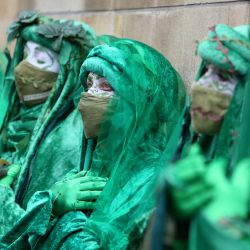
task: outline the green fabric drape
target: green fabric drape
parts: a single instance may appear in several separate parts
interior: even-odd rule
[[[0,88],[1,92],[0,93],[2,93],[3,84],[5,72],[7,67],[8,62],[8,58],[4,52],[2,51],[0,51]]]
[[[5,110],[7,109],[8,105],[7,97],[6,99],[5,97],[6,91],[4,87],[4,79],[5,73],[7,69],[9,62],[10,56],[7,49],[5,54],[2,50],[0,53],[0,94],[1,92],[0,96],[2,101],[1,100],[0,113],[0,125],[2,124],[5,114]]]
[[[178,74],[164,57],[152,48],[142,43],[133,40],[102,37],[108,44],[95,47],[90,53],[81,68],[80,81],[86,89],[86,79],[89,72],[93,72],[106,78],[115,90],[115,96],[112,100],[106,113],[93,154],[92,161],[89,160],[89,155],[81,156],[88,159],[83,169],[89,168],[88,175],[105,176],[110,179],[96,203],[96,208],[91,214],[78,211],[72,211],[58,218],[50,220],[52,208],[51,193],[47,191],[37,192],[29,202],[27,213],[11,231],[0,240],[3,248],[37,249],[137,249],[149,217],[155,207],[156,175],[162,167],[157,162],[166,146],[175,125],[185,105],[185,91],[183,83]],[[94,141],[89,141],[87,148],[92,148]]]
[[[14,162],[21,163],[25,157],[25,153],[31,137],[34,127],[42,108],[42,105],[38,105],[34,107],[30,108],[25,107],[24,105],[20,105],[20,108],[17,110],[13,110],[13,111],[6,125],[3,129],[0,136],[1,144],[1,158],[5,159],[10,162]]]
[[[2,102],[8,102],[7,109],[3,111],[0,123],[1,138],[0,143],[0,157],[8,157],[9,162],[19,163],[21,166],[21,171],[17,180],[13,187],[13,191],[9,188],[9,200],[6,200],[6,188],[0,185],[0,206],[2,210],[1,219],[1,224],[5,224],[5,229],[0,229],[0,234],[6,233],[21,216],[26,208],[27,202],[34,192],[48,188],[57,181],[61,179],[67,172],[75,168],[79,169],[80,158],[82,143],[82,125],[81,118],[76,108],[75,104],[79,98],[78,91],[82,88],[78,82],[78,76],[80,68],[90,49],[96,45],[96,38],[92,29],[87,25],[65,20],[61,21],[50,19],[40,15],[34,11],[21,13],[18,21],[14,22],[10,27],[8,31],[8,42],[16,38],[16,44],[14,54],[6,73],[3,87],[4,99],[0,99],[0,105],[2,108]],[[59,54],[59,58],[60,70],[55,84],[46,102],[32,108],[25,107],[20,103],[16,92],[14,80],[14,70],[16,66],[23,58],[23,50],[24,46],[27,41],[32,41],[47,47],[55,51]],[[9,214],[10,202],[13,210],[13,215],[6,216]],[[17,215],[14,210],[21,212]]]
[[[249,107],[247,107],[248,99],[248,89],[250,62],[249,58],[250,40],[250,26],[246,25],[233,28],[223,24],[216,25],[209,33],[208,39],[201,42],[198,46],[198,54],[202,57],[202,62],[196,78],[197,81],[204,72],[206,63],[215,65],[218,68],[229,72],[237,77],[237,85],[232,99],[224,118],[219,132],[215,136],[196,135],[192,130],[190,123],[190,115],[188,110],[179,121],[162,158],[162,164],[166,164],[167,167],[174,167],[172,163],[186,156],[193,142],[198,142],[208,163],[214,159],[222,157],[229,161],[225,175],[229,177],[233,174],[236,164],[245,157],[249,157],[249,142],[248,133],[242,134],[246,129],[246,124],[242,124],[248,121],[248,117]],[[250,248],[245,243],[235,240],[232,236],[225,232],[217,225],[210,223],[201,213],[191,220],[190,236],[188,249],[195,250],[237,249],[243,249]],[[161,242],[156,249],[162,249],[162,239],[154,237],[153,242],[157,241]],[[160,228],[155,227],[156,232],[161,232]],[[249,226],[245,225],[247,229],[245,230],[249,230]],[[172,150],[172,155],[168,153]]]

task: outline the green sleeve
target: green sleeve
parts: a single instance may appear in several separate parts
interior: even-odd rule
[[[51,215],[53,202],[52,199],[52,193],[48,191],[44,191],[40,192],[36,192],[32,197],[28,205],[27,211],[24,215],[8,233],[0,238],[0,249],[49,249],[53,250],[62,249],[84,249],[93,250],[100,249],[101,247],[98,242],[98,238],[93,230],[89,230],[85,226],[87,218],[85,214],[81,211],[72,211],[67,213],[60,217],[53,219]]]
[[[40,237],[46,233],[47,228],[53,225],[56,220],[57,219],[51,220],[52,204],[52,193],[47,191],[39,192],[34,194],[29,203],[26,211],[23,215],[21,219],[12,227],[12,229],[2,236],[0,236],[0,249],[30,249],[30,245],[33,249],[34,244],[39,241]]]
[[[221,225],[210,222],[203,214],[199,214],[199,215],[195,217],[191,224],[189,236],[189,245],[188,250],[219,250],[223,249],[232,250],[245,250],[249,249],[249,227],[248,223],[244,222],[237,221],[237,219],[231,221],[229,220],[224,220],[224,227],[222,222]]]
[[[9,187],[1,185],[0,186],[0,198],[1,196],[0,203],[0,208],[1,206],[0,215],[0,226],[1,224],[0,231],[0,235],[4,234],[12,228],[15,223],[19,220],[24,213],[25,211],[15,202],[15,198],[13,190]]]

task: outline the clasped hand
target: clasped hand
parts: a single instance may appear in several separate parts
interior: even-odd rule
[[[21,167],[20,166],[16,164],[11,164],[13,165],[9,165],[8,168],[7,175],[0,179],[0,185],[9,187],[11,186],[18,175],[21,169]]]
[[[249,207],[250,195],[250,159],[243,160],[235,166],[232,174],[230,177],[226,176],[226,168],[227,162],[223,159],[214,159],[209,164],[205,164],[205,160],[201,153],[198,145],[194,145],[191,149],[189,155],[185,158],[176,163],[176,165],[166,171],[166,178],[170,186],[170,195],[173,209],[176,216],[180,218],[188,218],[200,211],[211,221],[215,222],[225,218],[233,218],[237,217],[243,219],[247,217]]]
[[[53,211],[54,215],[59,216],[69,211],[73,210],[94,209],[96,200],[100,195],[107,182],[107,178],[89,176],[85,176],[86,171],[82,171],[69,177],[62,181],[60,181],[54,184],[51,189],[53,196],[54,203],[53,204]]]
[[[207,167],[205,163],[204,157],[200,153],[200,149],[198,145],[191,146],[190,154],[185,158],[175,163],[175,165],[168,168],[166,172],[166,177],[167,181],[170,185],[170,190],[171,206],[175,215],[179,218],[189,218],[212,199],[214,195],[214,191],[213,184],[207,180],[206,175]]]

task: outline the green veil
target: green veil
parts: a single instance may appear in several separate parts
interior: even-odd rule
[[[156,176],[162,166],[156,164],[167,144],[172,131],[185,105],[185,91],[183,83],[178,74],[167,60],[159,53],[152,48],[142,43],[132,40],[103,37],[108,44],[97,46],[91,51],[81,68],[79,80],[86,89],[86,79],[89,71],[105,77],[115,90],[115,96],[112,100],[106,113],[97,142],[89,140],[86,143],[86,148],[93,146],[94,151],[86,150],[82,155],[84,159],[82,168],[88,171],[88,175],[105,176],[109,178],[108,182],[97,202],[95,210],[91,213],[87,211],[73,211],[53,220],[50,220],[52,206],[51,193],[46,191],[36,193],[29,202],[28,211],[15,227],[1,239],[1,245],[8,247],[25,247],[30,246],[35,249],[67,249],[72,248],[95,249],[137,249],[141,239],[149,217],[153,210],[155,205]],[[29,243],[25,240],[29,234]]]
[[[102,134],[100,135],[94,152],[89,174],[94,174],[110,176],[110,180],[97,203],[97,207],[87,221],[86,226],[89,230],[93,227],[96,238],[101,242],[100,246],[109,249],[122,249],[140,239],[145,228],[147,219],[154,206],[154,178],[159,169],[152,166],[159,158],[166,144],[185,103],[185,94],[183,84],[178,74],[164,57],[148,46],[133,40],[121,39],[93,49],[82,67],[81,82],[86,83],[86,76],[89,71],[104,76],[112,86],[119,99],[112,109],[112,102],[111,105],[112,114],[101,129]],[[102,236],[99,232],[109,232],[112,236]]]

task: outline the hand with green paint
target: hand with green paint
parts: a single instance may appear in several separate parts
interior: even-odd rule
[[[214,194],[213,185],[206,177],[207,171],[207,167],[204,158],[200,152],[200,149],[198,145],[193,145],[188,156],[182,160],[178,161],[175,166],[169,168],[166,174],[166,178],[170,186],[170,196],[172,204],[171,204],[174,214],[179,218],[188,218],[192,216],[196,213],[203,207],[212,200]]]
[[[224,160],[215,160],[209,165],[207,173],[207,179],[213,183],[215,188],[214,197],[212,201],[203,209],[203,212],[207,218],[214,222],[217,222],[222,219],[229,218],[239,218],[243,219],[247,218],[249,210],[250,192],[250,159],[246,159],[241,161],[235,168],[234,172],[230,178],[226,177],[225,173],[225,169],[226,165]]]
[[[65,180],[57,182],[52,186],[51,190],[53,194],[53,201],[54,199],[53,208],[53,214],[56,216],[60,216],[69,211],[73,210],[94,209],[95,205],[95,202],[100,195],[107,182],[107,178],[88,176],[86,176],[86,171],[82,171],[77,174],[72,175]]]
[[[0,185],[1,185],[5,186],[10,187],[19,173],[21,168],[20,166],[16,164],[13,164],[9,166],[8,167],[7,175],[4,177],[0,179]]]

